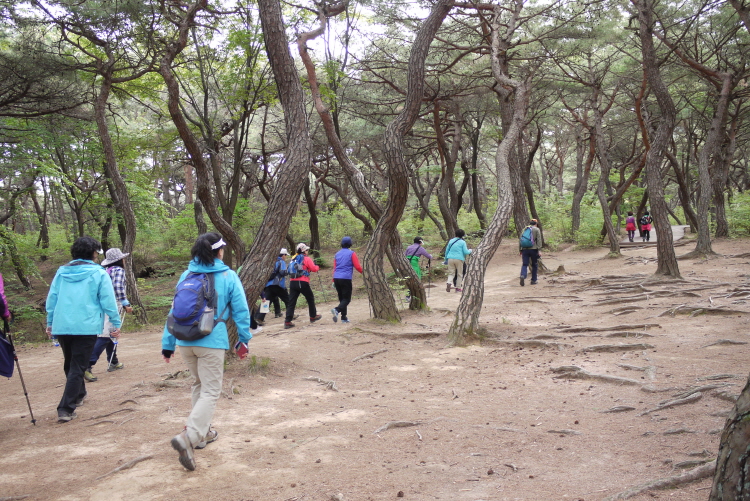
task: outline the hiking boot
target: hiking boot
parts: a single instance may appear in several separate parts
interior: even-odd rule
[[[333,322],[338,322],[338,317],[339,313],[337,309],[335,308],[334,308],[330,310],[332,315],[332,318]]]
[[[179,452],[179,461],[187,470],[194,471],[196,467],[193,454],[193,447],[187,435],[187,431],[185,430],[171,439],[171,444],[174,449]]]
[[[525,278],[524,276],[520,276],[520,286],[522,286],[522,288],[525,284],[524,281],[525,283]]]
[[[530,283],[530,285],[536,285],[538,282],[536,280],[532,280]]]
[[[287,329],[289,329],[295,327],[295,324],[292,322],[285,322],[284,324],[284,328]]]
[[[84,405],[84,401],[86,397],[86,395],[85,395],[81,398],[76,400],[76,407],[80,407]]]
[[[107,371],[110,372],[112,372],[116,370],[123,369],[125,364],[117,362],[119,363],[115,363],[109,364]]]
[[[446,291],[449,292],[451,291],[451,285],[450,283],[446,283]]]
[[[342,318],[341,321],[341,323],[348,323],[346,324],[350,323],[350,320]]]
[[[275,318],[280,318],[285,315],[282,315],[284,314],[279,313],[277,314],[275,314]]]
[[[60,411],[62,412],[58,412],[58,423],[65,423],[77,418],[77,414],[74,412],[67,413],[69,412]]]
[[[88,370],[84,372],[84,379],[88,382],[94,382],[98,381],[98,378],[95,376],[93,374],[90,370]]]
[[[203,449],[209,444],[217,440],[218,438],[218,433],[215,429],[210,429],[204,440],[195,446],[195,449]]]
[[[318,314],[314,317],[310,317],[310,322],[313,323],[321,319],[322,317],[322,315]]]

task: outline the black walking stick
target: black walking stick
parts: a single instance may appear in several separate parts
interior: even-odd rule
[[[31,421],[34,426],[36,423],[30,403],[28,394],[22,374],[20,365],[13,342],[9,326],[7,319],[4,319],[4,326],[7,339],[9,342],[11,347],[13,358],[17,368],[19,376],[30,413],[31,417]]]

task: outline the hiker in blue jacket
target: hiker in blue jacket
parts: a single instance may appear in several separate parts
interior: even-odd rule
[[[454,276],[456,276],[455,288],[456,292],[462,292],[462,286],[464,271],[465,256],[469,255],[471,251],[467,246],[463,239],[465,232],[461,229],[457,229],[455,233],[455,238],[451,239],[446,246],[445,258],[448,266],[448,273],[446,285],[446,291],[450,293],[453,282]]]
[[[265,299],[273,304],[275,312],[275,318],[280,318],[282,315],[279,299],[285,303],[285,308],[289,301],[289,295],[285,286],[285,279],[287,267],[285,256],[289,256],[286,248],[282,248],[279,253],[272,273],[264,289]],[[266,313],[258,313],[256,317],[261,326],[264,322]]]
[[[172,447],[179,452],[179,461],[188,470],[195,470],[193,448],[201,449],[218,438],[218,432],[210,427],[216,404],[221,394],[224,366],[225,351],[230,349],[226,321],[230,316],[236,324],[241,346],[245,348],[252,336],[250,329],[250,313],[242,284],[237,274],[222,261],[226,244],[218,233],[207,233],[199,236],[191,250],[191,260],[186,271],[182,274],[178,282],[182,282],[190,273],[213,273],[217,300],[214,318],[220,320],[209,334],[199,339],[191,341],[178,340],[170,333],[165,325],[162,340],[162,354],[165,362],[169,363],[177,345],[191,373],[195,379],[192,386],[192,408],[184,430],[170,440]]]
[[[47,321],[47,336],[56,336],[64,356],[64,370],[66,377],[64,392],[57,408],[59,422],[64,423],[76,418],[75,409],[82,405],[86,394],[84,378],[98,335],[102,332],[105,313],[108,317],[114,329],[109,335],[114,338],[119,338],[121,322],[112,282],[106,271],[95,261],[102,252],[100,243],[91,237],[86,236],[76,239],[70,249],[72,261],[58,269],[50,287],[46,301]]]
[[[355,252],[351,250],[352,240],[350,236],[344,236],[341,242],[341,249],[334,255],[333,272],[333,282],[338,295],[339,305],[331,310],[332,318],[334,322],[338,322],[338,317],[340,314],[342,323],[350,323],[347,316],[348,308],[348,304],[350,303],[353,289],[353,271],[355,269],[362,274],[363,269]]]
[[[527,270],[530,262],[532,275],[531,280],[531,285],[537,285],[538,260],[541,256],[540,251],[543,245],[543,239],[541,231],[538,227],[536,219],[532,219],[529,224],[524,230],[531,229],[531,240],[530,245],[524,245],[523,233],[519,241],[519,253],[522,257],[522,266],[520,276],[520,286],[524,286],[524,283],[527,276]]]

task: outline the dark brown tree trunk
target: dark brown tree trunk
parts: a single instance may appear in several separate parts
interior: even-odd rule
[[[199,199],[193,202],[194,218],[198,232],[198,235],[208,232],[208,228],[203,215],[203,207]]]
[[[584,162],[584,145],[586,144],[583,137],[583,126],[576,127],[576,136],[577,150],[576,160],[577,164],[576,173],[576,183],[574,189],[574,195],[572,205],[572,228],[573,236],[580,229],[581,205],[584,196],[588,190],[588,184],[591,170],[595,156],[595,149],[593,139],[589,136],[588,147],[589,145],[588,153]]]
[[[664,159],[666,148],[671,140],[676,118],[676,111],[668,90],[661,77],[652,36],[654,26],[653,15],[653,0],[632,0],[638,11],[639,31],[644,71],[651,89],[657,100],[661,113],[657,128],[650,141],[651,145],[646,157],[646,174],[653,218],[657,237],[657,275],[664,275],[680,278],[679,268],[674,249],[672,232],[665,201],[661,165]]]
[[[37,242],[37,246],[44,250],[49,248],[49,233],[47,212],[48,198],[44,179],[42,177],[41,182],[43,191],[43,205],[40,205],[38,201],[35,188],[31,190],[30,193],[38,220],[40,229],[39,232],[39,237]],[[48,258],[44,252],[40,257],[40,261],[44,261]]]
[[[400,321],[400,316],[392,293],[388,285],[383,267],[383,258],[393,240],[407,200],[409,173],[403,155],[403,140],[405,135],[412,127],[418,116],[424,87],[425,61],[432,39],[453,5],[453,0],[438,0],[434,5],[430,14],[419,30],[412,46],[408,68],[408,78],[407,93],[403,111],[387,126],[384,138],[384,153],[388,167],[389,193],[387,204],[364,253],[363,276],[373,310],[374,317],[378,319]],[[409,285],[410,290],[423,291],[422,283]],[[423,298],[413,298],[414,302]]]
[[[597,192],[603,215],[604,223],[610,244],[610,255],[615,256],[620,256],[620,248],[619,239],[614,227],[605,191],[605,183],[609,176],[610,170],[610,164],[606,146],[604,141],[603,124],[603,113],[598,102],[599,90],[597,89],[594,100],[595,104],[595,141],[597,150],[597,154],[601,168],[601,173],[597,187]]]
[[[697,230],[699,222],[690,202],[690,196],[685,177],[677,159],[669,150],[666,153],[668,159],[672,166],[678,185],[678,191],[681,205],[684,213],[693,231]]]
[[[318,191],[317,188],[314,196],[312,193],[307,182],[304,186],[304,195],[308,209],[309,217],[308,225],[311,237],[310,242],[310,246],[316,254],[316,258],[318,256],[321,247],[320,242],[319,224],[316,205],[317,206]]]
[[[749,378],[724,426],[720,441],[715,473],[709,501],[747,501],[750,497],[750,378]]]
[[[257,235],[243,262],[240,276],[249,301],[253,305],[263,288],[280,248],[282,247],[305,184],[309,182],[308,177],[312,163],[312,142],[309,134],[304,95],[299,76],[289,49],[279,0],[259,0],[258,5],[266,49],[273,72],[284,114],[287,145],[285,159],[276,169],[275,181],[267,209]]]

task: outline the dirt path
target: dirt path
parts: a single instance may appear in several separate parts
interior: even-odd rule
[[[99,381],[88,385],[89,397],[72,423],[57,425],[55,409],[62,390],[62,354],[50,345],[21,349],[19,356],[38,424],[32,428],[18,378],[2,382],[0,497],[28,495],[30,500],[223,500],[326,501],[339,492],[348,501],[403,499],[418,500],[601,500],[632,485],[681,472],[679,462],[713,459],[724,419],[747,376],[748,314],[690,314],[690,305],[750,311],[743,296],[726,297],[737,288],[750,289],[749,259],[728,257],[750,251],[750,241],[722,241],[714,246],[725,257],[705,262],[679,262],[685,282],[649,282],[655,266],[655,247],[625,249],[623,259],[605,261],[606,249],[544,254],[549,269],[564,265],[568,275],[540,277],[540,285],[521,288],[517,280],[520,265],[514,243],[502,245],[489,269],[481,324],[497,339],[465,348],[447,348],[445,335],[460,294],[446,292],[440,282],[430,291],[431,314],[407,313],[401,326],[370,321],[366,300],[353,302],[349,325],[334,324],[326,313],[334,304],[321,305],[322,322],[312,325],[300,321],[296,329],[283,331],[281,319],[271,319],[250,344],[256,359],[271,358],[269,372],[251,375],[247,362],[231,362],[225,377],[225,395],[219,402],[214,423],[220,434],[219,441],[196,453],[197,471],[188,473],[179,464],[168,440],[182,428],[190,403],[188,379],[163,380],[167,374],[184,368],[179,358],[168,366],[160,360],[159,327],[123,338],[119,351],[125,370],[99,374]],[[672,490],[640,495],[631,499],[707,500],[710,479]],[[711,383],[696,402],[640,415],[679,394]],[[628,379],[632,382],[567,378],[552,370],[574,365],[590,373]],[[151,456],[125,470],[97,479],[117,467],[142,456]],[[394,420],[415,424],[374,432]],[[566,327],[613,328],[609,330],[564,331]],[[309,377],[335,382],[335,390],[315,381]],[[633,407],[621,412],[604,412],[615,407]],[[609,353],[600,345],[621,345]]]

